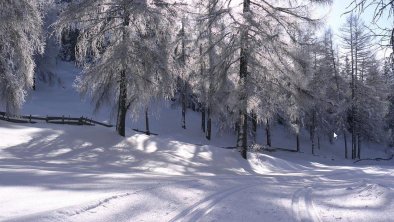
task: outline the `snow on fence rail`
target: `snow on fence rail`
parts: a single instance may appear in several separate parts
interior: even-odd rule
[[[5,112],[0,112],[0,120],[17,123],[38,123],[34,120],[46,121],[45,122],[49,123],[60,124],[81,125],[91,125],[89,126],[99,125],[107,127],[113,127],[113,125],[104,123],[91,119],[84,117],[83,116],[78,118],[61,116],[62,117],[46,116],[47,117],[33,116],[31,115],[27,116],[21,115],[23,116],[10,116]]]

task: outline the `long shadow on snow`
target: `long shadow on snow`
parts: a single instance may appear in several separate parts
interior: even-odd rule
[[[0,159],[0,168],[5,170],[0,171],[0,186],[10,186],[14,185],[27,186],[41,186],[52,189],[100,189],[100,187],[88,187],[93,183],[107,183],[114,182],[104,176],[112,173],[130,174],[161,173],[166,174],[165,170],[170,169],[168,174],[179,175],[203,175],[210,176],[220,174],[237,174],[221,155],[225,151],[212,151],[209,146],[197,146],[175,141],[168,140],[157,137],[149,137],[139,134],[134,134],[126,139],[120,137],[114,132],[108,129],[87,127],[63,126],[54,125],[50,128],[40,128],[39,132],[32,133],[28,142],[9,147],[2,150],[9,157]],[[230,154],[230,161],[238,162],[238,153],[234,152]],[[118,179],[116,183],[122,183],[122,179]],[[242,160],[239,161],[235,167],[239,166]],[[125,179],[125,184],[129,180]]]

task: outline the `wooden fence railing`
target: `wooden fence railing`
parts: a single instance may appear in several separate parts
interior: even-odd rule
[[[78,118],[61,116],[62,117],[48,116],[45,117],[37,116],[28,115],[30,116],[23,115],[17,116],[10,116],[5,112],[1,112],[0,110],[0,120],[17,123],[37,123],[37,121],[44,121],[48,123],[60,124],[81,125],[91,125],[89,126],[100,125],[106,127],[113,127],[113,125],[104,123],[91,119],[84,117],[83,116]]]

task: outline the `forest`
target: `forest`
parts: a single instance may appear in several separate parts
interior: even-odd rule
[[[148,222],[221,221],[225,222],[256,221],[335,222],[341,221],[378,222],[394,221],[394,0],[0,0],[0,221],[27,222],[79,221],[88,222]]]
[[[26,97],[35,87],[35,80],[49,81],[57,77],[46,69],[48,56],[42,56],[55,40],[59,46],[50,57],[73,62],[83,71],[75,80],[76,91],[91,99],[95,110],[110,106],[116,118],[116,130],[120,136],[125,136],[126,118],[136,118],[144,109],[147,127],[145,132],[149,134],[149,107],[154,101],[172,100],[181,107],[181,128],[187,128],[185,117],[190,109],[201,114],[201,129],[209,141],[212,136],[212,123],[216,122],[221,130],[232,130],[237,138],[236,144],[243,158],[254,141],[257,126],[265,127],[267,140],[265,145],[270,146],[270,125],[279,123],[284,125],[297,136],[302,128],[309,132],[313,151],[322,136],[332,141],[336,135],[343,135],[344,139],[350,141],[350,146],[345,142],[344,152],[346,158],[359,159],[364,141],[383,143],[393,147],[394,139],[394,66],[392,50],[394,36],[392,27],[379,27],[379,20],[393,20],[394,5],[392,0],[355,0],[348,3],[347,11],[342,15],[346,18],[340,29],[335,32],[326,25],[324,14],[316,15],[317,8],[329,7],[331,0],[252,1],[218,0],[175,1],[155,0],[99,0],[15,1],[7,0],[1,2],[0,39],[0,100],[3,111],[16,116]],[[373,21],[364,21],[362,15],[369,8],[373,9]]]

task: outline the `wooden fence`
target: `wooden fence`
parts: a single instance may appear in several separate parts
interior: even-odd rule
[[[104,123],[91,119],[84,117],[83,116],[78,118],[72,117],[67,117],[63,116],[59,117],[53,116],[47,116],[45,117],[28,115],[30,116],[23,115],[17,116],[18,115],[12,116],[9,115],[5,112],[1,112],[0,110],[0,120],[17,123],[37,123],[37,121],[44,121],[47,123],[59,124],[80,125],[90,125],[88,126],[100,125],[106,127],[113,127],[113,125]]]

